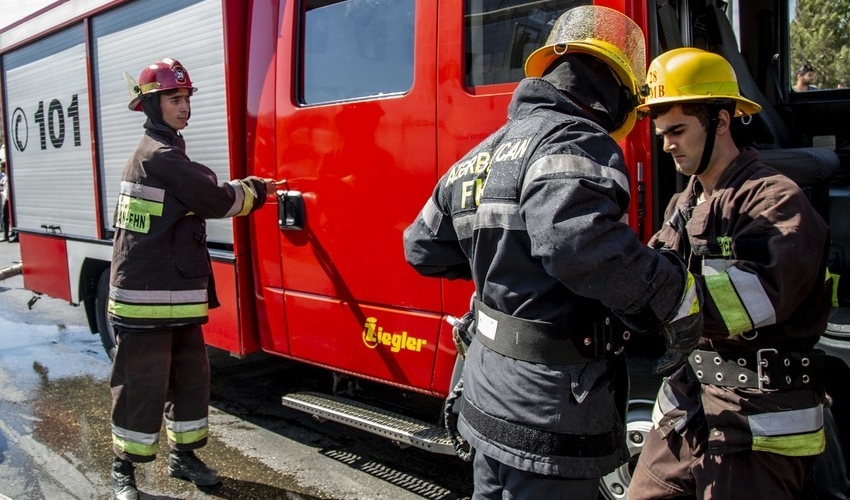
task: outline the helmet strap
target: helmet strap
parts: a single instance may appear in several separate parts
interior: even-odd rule
[[[711,118],[706,128],[707,134],[699,166],[693,175],[701,175],[707,168],[712,155],[713,149],[715,142],[716,133],[720,120],[719,113],[722,108],[720,105],[714,104],[708,104]]]

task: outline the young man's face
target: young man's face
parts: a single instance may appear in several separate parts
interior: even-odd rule
[[[673,107],[666,113],[655,118],[654,122],[656,135],[663,138],[663,150],[671,154],[678,172],[687,175],[693,175],[699,166],[705,144],[706,131],[697,117],[684,114],[681,107],[677,105]]]
[[[190,110],[190,96],[189,89],[178,89],[176,92],[160,95],[160,105],[163,121],[170,127],[175,130],[181,130],[187,126]]]

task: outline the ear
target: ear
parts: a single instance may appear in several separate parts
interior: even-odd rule
[[[718,114],[719,121],[717,126],[716,133],[719,134],[727,134],[731,133],[731,122],[732,118],[729,112],[725,109],[721,109]]]

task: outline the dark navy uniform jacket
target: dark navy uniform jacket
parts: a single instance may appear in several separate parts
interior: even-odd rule
[[[682,270],[643,244],[628,225],[629,183],[622,150],[608,134],[563,93],[542,79],[525,79],[518,86],[509,109],[509,121],[449,169],[414,222],[404,233],[406,260],[423,275],[474,280],[477,298],[493,309],[519,318],[557,323],[573,323],[602,317],[613,309],[625,317],[636,315],[661,323],[677,308],[683,292]],[[611,471],[628,458],[624,433],[624,417],[610,386],[614,376],[610,357],[580,364],[548,365],[521,361],[501,355],[474,341],[466,358],[463,376],[465,401],[488,416],[514,426],[517,435],[539,436],[547,434],[570,443],[577,436],[608,437],[608,445],[589,450],[570,446],[555,450],[521,444],[523,439],[500,440],[484,428],[475,428],[461,411],[459,430],[477,451],[519,469],[568,477],[597,477]],[[564,335],[588,335],[584,332],[564,331]]]

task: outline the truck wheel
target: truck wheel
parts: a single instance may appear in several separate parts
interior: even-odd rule
[[[110,272],[108,267],[101,275],[98,281],[95,309],[96,313],[96,318],[99,334],[105,351],[108,355],[110,360],[114,359],[117,348],[116,340],[114,330],[108,319],[107,310],[109,288]]]
[[[627,417],[626,438],[630,456],[630,460],[613,471],[602,477],[600,484],[600,497],[609,500],[620,500],[626,498],[633,471],[636,465],[644,442],[652,427],[651,417],[654,401],[642,399],[630,399]]]
[[[652,359],[646,358],[634,358],[629,360],[630,388],[630,396],[626,420],[626,439],[630,457],[628,462],[601,478],[598,498],[608,500],[626,500],[633,472],[648,434],[652,428],[652,412],[655,400],[662,378],[654,373],[652,369]]]

